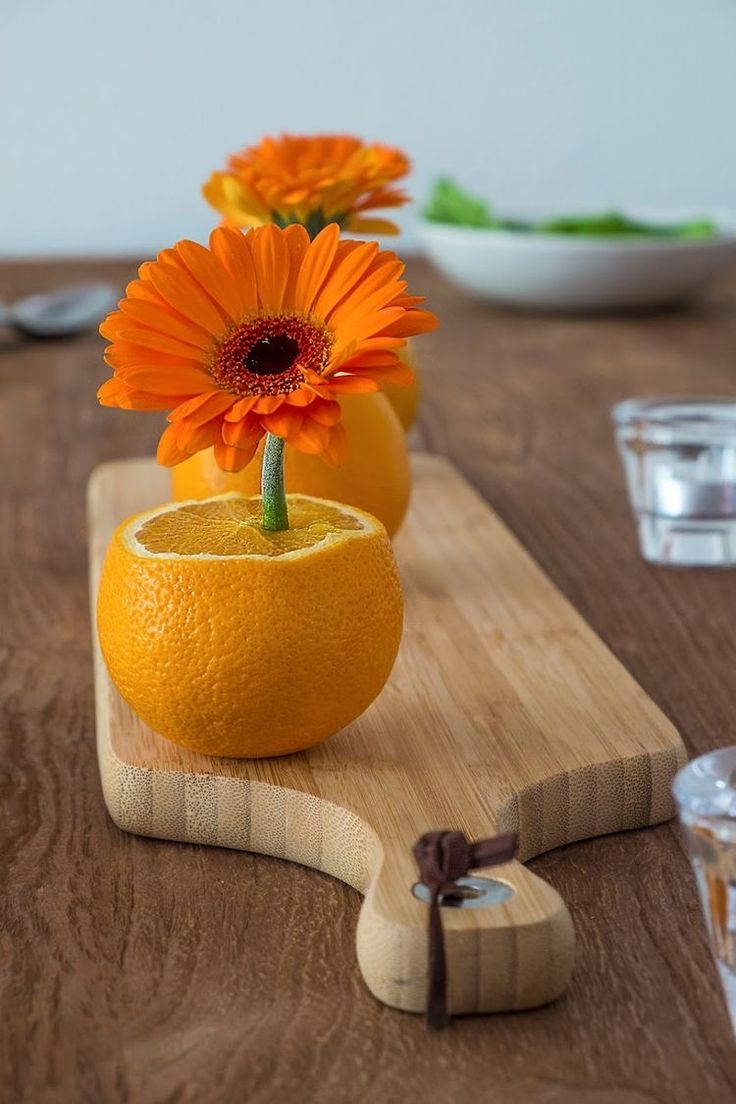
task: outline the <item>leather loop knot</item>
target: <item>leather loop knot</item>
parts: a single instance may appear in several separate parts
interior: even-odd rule
[[[420,880],[430,891],[428,934],[428,975],[427,1022],[431,1028],[442,1028],[449,1023],[446,999],[447,977],[446,958],[441,916],[441,897],[462,896],[462,891],[456,882],[471,871],[511,861],[516,852],[517,834],[510,833],[471,843],[461,831],[442,830],[425,833],[414,846],[413,852],[418,865]]]

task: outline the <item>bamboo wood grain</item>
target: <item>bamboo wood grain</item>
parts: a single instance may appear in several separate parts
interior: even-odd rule
[[[406,596],[406,625],[400,656],[388,687],[364,716],[342,733],[307,753],[274,760],[246,761],[207,759],[174,746],[146,728],[115,692],[95,646],[98,753],[106,804],[116,824],[136,834],[237,848],[283,857],[332,874],[366,894],[357,929],[358,964],[371,991],[387,1004],[413,1012],[423,1009],[426,994],[426,907],[410,893],[416,876],[410,847],[428,828],[457,827],[476,838],[501,830],[519,830],[521,860],[578,839],[656,823],[672,815],[669,785],[685,754],[676,731],[485,504],[446,461],[421,454],[415,458],[415,488],[411,511],[396,545]],[[452,1012],[480,1012],[527,1008],[551,1000],[565,990],[573,963],[573,926],[559,894],[517,861],[492,872],[515,889],[509,902],[489,908],[444,910]],[[148,461],[111,462],[96,470],[89,487],[91,586],[94,599],[101,557],[115,523],[168,497],[168,475]]]
[[[160,413],[126,415],[97,405],[92,392],[106,377],[100,337],[93,335],[33,344],[7,336],[1,353],[0,438],[4,490],[0,496],[0,687],[3,814],[0,832],[0,999],[5,1014],[0,1039],[0,1099],[97,1104],[268,1104],[293,1100],[303,1104],[420,1104],[481,1099],[484,1104],[664,1104],[736,1099],[733,1040],[685,847],[676,822],[581,842],[543,854],[528,864],[562,894],[576,925],[576,965],[566,996],[529,1013],[460,1017],[444,1034],[428,1034],[420,1017],[396,1013],[371,996],[356,967],[354,935],[362,896],[338,880],[294,863],[235,850],[174,843],[122,833],[111,821],[102,799],[96,755],[84,490],[90,470],[104,460],[154,454],[163,423]],[[736,694],[735,573],[659,570],[641,561],[607,413],[613,403],[633,394],[735,394],[736,281],[729,278],[689,311],[583,318],[505,313],[471,301],[415,259],[408,277],[442,319],[441,328],[421,340],[422,405],[416,439],[453,460],[608,646],[677,726],[691,756],[734,743],[733,704]],[[138,259],[32,260],[0,264],[0,298],[7,300],[79,280],[112,279],[122,288],[136,275]]]

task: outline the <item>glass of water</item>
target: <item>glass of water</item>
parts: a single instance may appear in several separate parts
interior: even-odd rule
[[[675,778],[673,789],[681,822],[685,830],[704,914],[733,1029],[736,1035],[736,746],[705,754],[685,766]]]
[[[650,563],[672,566],[736,566],[736,398],[671,397],[630,399],[616,405],[612,411],[618,449],[624,468],[631,503],[638,525],[641,554]]]

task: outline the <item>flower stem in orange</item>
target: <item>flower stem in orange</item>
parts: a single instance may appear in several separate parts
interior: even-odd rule
[[[261,480],[262,500],[262,525],[264,529],[275,531],[285,530],[289,528],[288,512],[284,484],[284,439],[268,432],[266,440],[263,457]]]

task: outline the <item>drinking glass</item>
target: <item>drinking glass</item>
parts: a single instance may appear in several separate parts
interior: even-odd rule
[[[736,1031],[736,747],[730,747],[703,755],[682,768],[675,778],[673,791],[678,807],[679,817],[687,836],[690,854],[713,952],[735,1035]]]
[[[641,553],[645,560],[658,565],[726,567],[736,564],[736,398],[673,397],[628,399],[611,409],[618,449],[623,464],[631,505],[637,520]]]

